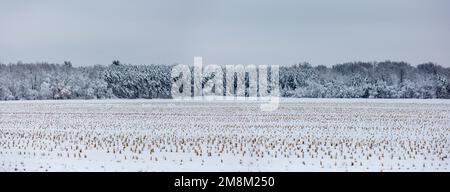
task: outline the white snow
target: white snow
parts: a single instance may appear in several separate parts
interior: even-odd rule
[[[261,101],[208,101],[200,100],[186,101],[164,100],[80,100],[14,101],[0,102],[0,171],[448,171],[450,150],[450,100],[386,99],[282,99],[278,110],[271,112],[259,111]]]

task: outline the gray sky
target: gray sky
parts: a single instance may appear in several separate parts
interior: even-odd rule
[[[192,64],[194,56],[203,56],[205,64],[292,64],[305,61],[315,65],[323,64],[328,65],[351,61],[369,61],[400,60],[415,64],[431,61],[450,68],[450,0],[311,0],[307,1],[229,0],[103,0],[28,0],[1,0],[0,5],[0,62],[5,63],[21,61],[26,62],[44,61],[59,63],[69,59],[75,66],[99,64],[109,64],[116,58],[124,63],[143,64],[157,63],[162,64],[170,64],[177,63]]]

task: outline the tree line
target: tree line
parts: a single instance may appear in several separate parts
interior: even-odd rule
[[[156,98],[171,98],[171,87],[172,83],[171,74],[172,65],[139,65],[123,64],[118,61],[114,61],[109,65],[101,65],[77,67],[73,67],[71,63],[67,61],[61,64],[41,63],[26,63],[0,64],[0,100],[35,100],[58,99],[99,99],[122,98],[132,99],[141,98],[149,99]],[[357,62],[338,64],[329,67],[321,65],[315,66],[305,63],[287,66],[280,66],[279,82],[281,96],[286,97],[329,98],[444,98],[450,99],[450,69],[433,63],[426,63],[415,66],[402,62],[383,61],[385,62]],[[204,82],[210,77],[205,77]]]

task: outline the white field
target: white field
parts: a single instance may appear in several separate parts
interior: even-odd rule
[[[278,110],[271,112],[261,112],[257,101],[213,101],[135,100],[8,101],[0,103],[0,171],[450,171],[450,100],[373,100],[351,99],[284,99]]]

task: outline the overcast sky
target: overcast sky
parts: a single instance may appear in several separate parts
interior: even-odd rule
[[[141,0],[37,0],[33,1],[17,0],[0,0],[0,63],[7,63],[20,61],[27,62],[45,61],[57,64],[69,59],[76,66],[99,64],[110,64],[112,60],[119,59],[122,63],[145,64],[172,64],[176,63],[193,64],[193,56],[203,56],[205,64],[293,64],[306,61],[314,65],[322,64],[327,65],[352,61],[382,61],[386,60],[405,61],[414,65],[429,61],[450,67],[450,0],[314,0],[306,1],[294,0],[290,1],[244,0]]]

